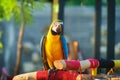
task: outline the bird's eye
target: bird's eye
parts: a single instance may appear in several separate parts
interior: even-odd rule
[[[57,27],[59,25],[56,23],[54,23],[54,27]]]
[[[56,23],[55,27],[59,26],[57,25]]]

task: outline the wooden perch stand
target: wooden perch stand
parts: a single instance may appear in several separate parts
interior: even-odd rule
[[[56,71],[58,72],[52,72],[50,75],[49,79],[48,78],[48,74],[49,70],[45,70],[47,71],[40,71],[27,73],[21,74],[14,77],[13,80],[83,80],[83,79],[86,80],[93,80],[91,76],[89,75],[84,74],[80,74],[76,72],[72,72],[61,70]]]
[[[67,70],[74,70],[81,71],[81,72],[86,69],[89,68],[97,68],[99,65],[99,61],[95,59],[87,59],[85,60],[80,61],[78,60],[58,60],[54,61],[54,65],[56,68],[62,70],[60,69]]]
[[[26,73],[15,76],[14,76],[13,80],[94,80],[97,75],[98,77],[97,73],[96,75],[92,75],[92,73],[88,74],[82,74],[78,73],[78,71],[82,72],[84,70],[88,68],[95,69],[99,67],[100,68],[120,68],[120,60],[109,61],[103,60],[91,59],[88,59],[80,61],[78,60],[58,60],[54,61],[54,66],[55,66],[57,70],[51,72],[50,70],[41,70],[34,72]],[[104,80],[116,80],[120,79],[119,77],[113,77],[109,78],[109,77]],[[94,69],[93,72],[95,71]]]

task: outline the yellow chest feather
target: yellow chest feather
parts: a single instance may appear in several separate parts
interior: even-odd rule
[[[51,40],[49,39],[46,40],[46,46],[45,47],[46,51],[45,49],[47,57],[51,58],[54,59],[52,58],[57,59],[62,59],[63,57],[62,43],[61,43],[60,39],[58,40],[53,40],[49,41]]]

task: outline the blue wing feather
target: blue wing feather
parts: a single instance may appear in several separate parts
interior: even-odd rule
[[[68,47],[67,42],[64,36],[62,34],[60,38],[61,38],[61,40],[63,49],[65,58],[68,59]]]
[[[42,56],[44,69],[46,70],[50,69],[50,68],[47,61],[45,50],[46,38],[46,36],[44,34],[41,38],[40,43],[40,55]]]
[[[40,43],[40,55],[43,56],[44,45],[46,44],[44,44],[45,40],[45,36],[44,34],[41,38]]]

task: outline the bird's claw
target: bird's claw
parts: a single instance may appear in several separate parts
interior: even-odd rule
[[[54,67],[53,69],[49,69],[48,74],[48,80],[50,80],[51,75],[53,72],[54,78],[56,76],[58,69],[57,71]]]

